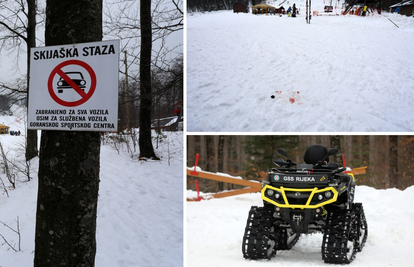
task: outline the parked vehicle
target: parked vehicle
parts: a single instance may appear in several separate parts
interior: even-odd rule
[[[328,13],[329,12],[333,12],[333,6],[325,6],[324,8],[324,12]]]
[[[298,164],[291,161],[284,149],[278,149],[278,153],[286,157],[287,161],[280,158],[274,160],[277,168],[268,169],[267,178],[263,181],[261,195],[264,207],[252,206],[250,210],[243,238],[242,251],[245,259],[270,259],[275,256],[278,250],[289,250],[296,244],[302,234],[318,232],[323,233],[322,246],[322,259],[327,263],[347,264],[352,262],[364,246],[368,235],[368,227],[362,204],[353,202],[355,193],[355,179],[352,173],[346,173],[346,168],[342,167],[335,163],[329,163],[329,156],[339,153],[337,148],[328,149],[324,146],[320,145],[312,145],[307,148],[304,155],[305,164]]]

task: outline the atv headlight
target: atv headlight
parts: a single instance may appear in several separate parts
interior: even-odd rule
[[[325,193],[325,197],[328,198],[330,198],[332,196],[332,192],[330,191],[326,191]]]
[[[279,199],[280,198],[280,194],[278,193],[276,193],[275,196],[276,199]]]
[[[323,198],[323,195],[321,194],[320,193],[317,197],[317,198],[320,202]]]
[[[268,190],[267,191],[267,195],[271,197],[272,195],[273,197],[274,191],[270,189]]]

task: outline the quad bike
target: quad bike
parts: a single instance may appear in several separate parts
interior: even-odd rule
[[[355,258],[357,252],[361,251],[366,241],[368,233],[367,223],[362,204],[358,203],[353,203],[355,191],[355,180],[354,175],[346,172],[346,168],[342,167],[335,163],[329,163],[329,156],[340,152],[335,147],[329,150],[323,145],[312,145],[307,148],[304,155],[305,164],[298,164],[291,161],[284,149],[278,149],[278,153],[286,157],[286,161],[280,158],[273,160],[277,168],[268,169],[268,174],[262,185],[261,194],[264,203],[263,207],[251,206],[243,239],[242,250],[244,258],[253,260],[260,259],[270,259],[276,255],[277,250],[289,250],[298,242],[300,235],[317,232],[323,232],[323,237],[321,250],[324,263],[350,264]]]

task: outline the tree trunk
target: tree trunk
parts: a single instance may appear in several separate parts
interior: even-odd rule
[[[140,120],[139,135],[139,139],[140,157],[147,158],[159,159],[155,154],[152,143],[151,132],[151,117],[152,99],[151,76],[151,62],[152,40],[151,13],[151,0],[140,0],[140,13],[141,35],[140,69],[140,112],[139,116]]]
[[[30,70],[30,48],[36,47],[36,0],[27,0],[28,6],[28,13],[27,36],[26,42],[27,46],[27,99],[29,99],[29,90],[30,74],[29,76]],[[37,130],[27,130],[25,158],[27,162],[38,155],[37,140],[38,142]]]
[[[340,144],[340,136],[338,135],[331,135],[330,138],[330,144],[331,148],[337,148],[339,151],[339,153],[343,153],[342,148]],[[338,154],[336,154],[332,156],[332,162],[337,163],[338,163],[340,162],[340,158]]]
[[[207,159],[206,166],[206,171],[215,172],[217,168],[216,167],[216,157],[215,159],[216,152],[215,154],[214,136],[210,135],[206,135],[205,137],[206,155],[206,161]]]
[[[414,172],[414,136],[401,136],[401,135],[394,138],[398,138],[397,144],[396,154],[397,160],[397,166],[394,165],[394,172],[398,178],[392,186],[397,188],[401,190],[405,190],[408,187],[413,184],[412,179]]]
[[[39,183],[36,220],[35,249],[34,267],[53,267],[57,266],[78,267],[90,267],[94,266],[96,250],[96,224],[98,193],[99,184],[100,138],[99,132],[42,131],[39,160]],[[47,0],[45,41],[47,46],[54,45],[98,41],[102,40],[102,0],[89,0],[69,1]]]
[[[353,161],[353,154],[352,152],[353,148],[352,143],[353,145],[353,136],[349,135],[345,135],[344,138],[344,151],[343,153],[345,156],[345,165],[348,166],[348,163]],[[342,162],[343,163],[344,165],[344,162]]]
[[[220,135],[218,138],[218,166],[217,171],[221,173],[225,172],[224,171],[224,147],[225,137],[224,135]],[[219,191],[223,191],[224,189],[224,183],[222,182],[218,182],[218,189]]]
[[[389,153],[390,163],[389,161],[390,177],[388,187],[394,187],[398,188],[399,176],[399,146],[399,136],[397,136],[393,135],[389,137]],[[402,135],[401,138],[405,138]],[[401,146],[401,150],[403,149]]]
[[[207,152],[205,143],[206,143],[204,135],[200,135],[198,138],[199,150],[199,165],[202,170],[208,170],[206,169],[207,165]]]
[[[369,135],[370,141],[370,146],[368,150],[369,152],[370,158],[368,162],[371,167],[370,174],[371,172],[372,176],[369,182],[369,185],[378,188],[385,188],[389,180],[390,166],[390,161],[389,163],[390,156],[389,151],[390,153],[389,137],[384,135]]]
[[[193,135],[187,135],[187,158],[186,160],[187,164],[185,165],[189,167],[194,166],[195,162],[196,154],[200,152],[195,150],[195,136]]]

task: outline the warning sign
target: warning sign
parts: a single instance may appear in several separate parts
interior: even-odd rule
[[[28,129],[55,130],[98,131],[117,131],[119,49],[119,40],[89,43],[44,47],[31,49],[31,66],[30,71],[28,115]]]

